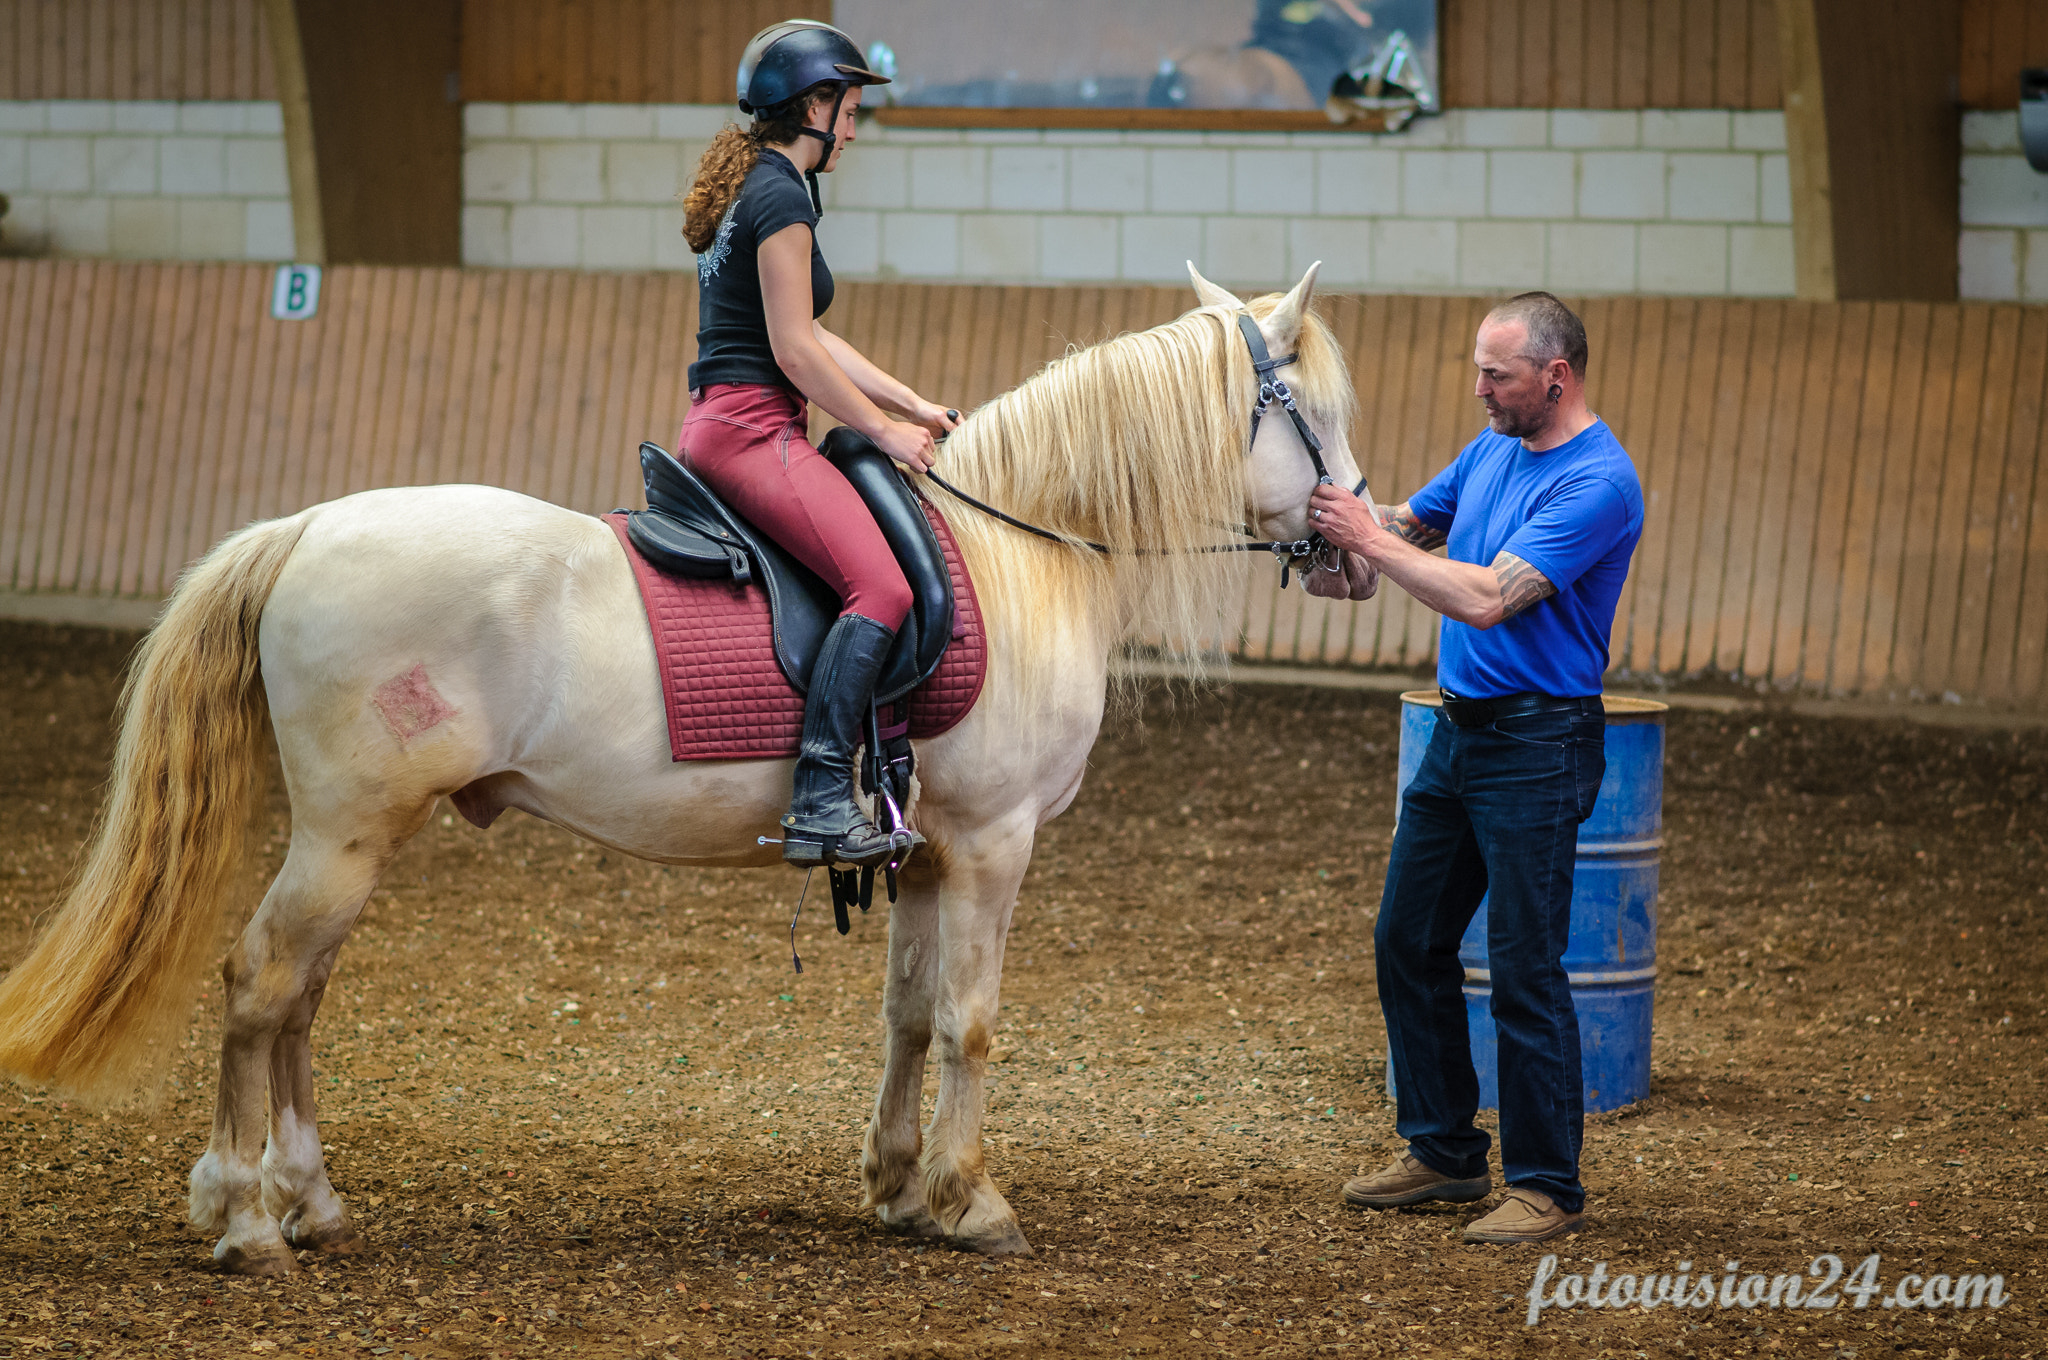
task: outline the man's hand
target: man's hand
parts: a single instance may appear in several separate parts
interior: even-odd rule
[[[1371,562],[1376,561],[1394,540],[1373,514],[1366,503],[1348,490],[1332,484],[1321,484],[1316,487],[1310,502],[1310,528],[1334,546],[1359,555]]]
[[[1341,553],[1341,568],[1336,571],[1326,571],[1319,566],[1310,568],[1303,576],[1303,587],[1309,594],[1326,598],[1359,601],[1370,599],[1377,593],[1380,574],[1377,568],[1355,553]]]

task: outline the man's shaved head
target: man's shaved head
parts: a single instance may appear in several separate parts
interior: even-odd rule
[[[1520,294],[1498,305],[1486,317],[1488,323],[1522,322],[1527,334],[1527,342],[1522,355],[1540,368],[1559,358],[1565,359],[1575,378],[1584,382],[1589,354],[1588,343],[1583,323],[1562,301],[1548,292],[1536,291]]]

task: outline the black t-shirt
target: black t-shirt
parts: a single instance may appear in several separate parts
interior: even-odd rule
[[[775,361],[766,325],[758,262],[759,244],[794,223],[812,228],[811,277],[814,317],[824,314],[834,297],[834,281],[815,240],[816,217],[805,184],[792,163],[779,152],[764,148],[725,215],[710,245],[697,259],[700,282],[698,360],[688,368],[688,385],[692,390],[720,382],[796,387]]]

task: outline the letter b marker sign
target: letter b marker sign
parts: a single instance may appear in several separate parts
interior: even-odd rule
[[[278,266],[275,275],[270,309],[273,319],[298,320],[311,319],[317,312],[321,281],[321,268],[316,265],[287,264]]]

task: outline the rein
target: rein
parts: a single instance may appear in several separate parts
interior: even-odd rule
[[[1299,355],[1272,358],[1262,336],[1248,313],[1239,313],[1237,323],[1261,385],[1251,415],[1249,441],[1255,441],[1261,419],[1269,406],[1278,403],[1294,424],[1321,485],[1334,484],[1322,455],[1322,444],[1301,414],[1289,385],[1272,375],[1279,367],[1295,362]],[[1291,569],[1305,572],[1316,566],[1329,572],[1342,569],[1325,561],[1333,552],[1319,532],[1306,538],[1288,541],[1263,540],[1213,545],[1193,550],[1200,553],[1272,552],[1281,567],[1281,588],[1285,590]],[[1050,541],[1069,544],[1076,541],[1011,515],[954,486],[932,468],[922,474],[967,505],[1007,525]],[[1080,539],[1079,544],[1105,557],[1117,551],[1101,543]],[[1132,555],[1165,555],[1165,550],[1135,549]],[[1355,496],[1366,490],[1367,480],[1363,475],[1352,490]]]

